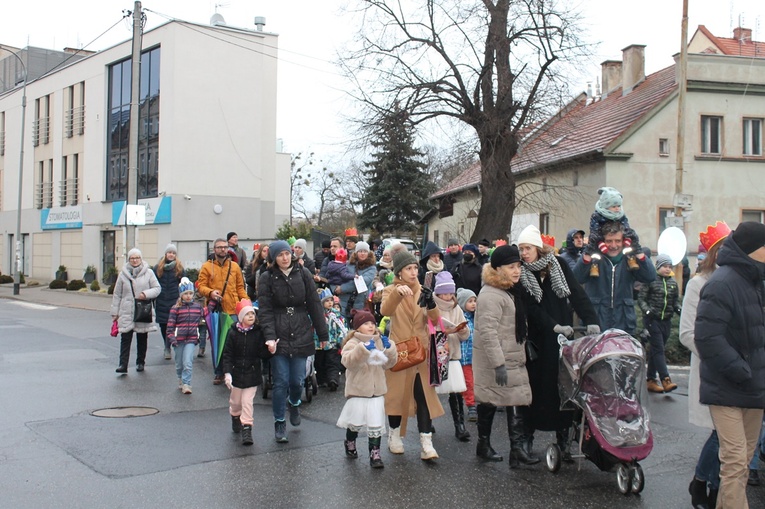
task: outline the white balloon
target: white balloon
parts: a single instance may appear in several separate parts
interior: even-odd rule
[[[671,258],[673,265],[679,264],[687,253],[687,241],[684,231],[677,227],[669,227],[662,232],[658,240],[657,247],[658,254],[666,254]]]

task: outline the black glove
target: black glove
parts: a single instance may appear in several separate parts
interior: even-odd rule
[[[681,315],[682,311],[682,308],[678,306],[677,305],[674,309],[675,313],[679,315]]]
[[[429,309],[435,309],[436,305],[433,295],[433,291],[429,288],[422,286],[421,289],[421,293],[420,298],[418,304],[421,307]]]
[[[508,378],[507,370],[504,364],[495,368],[495,381],[497,385],[502,387],[507,386]]]

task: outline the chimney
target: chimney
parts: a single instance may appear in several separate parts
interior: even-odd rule
[[[752,43],[752,30],[740,27],[736,27],[733,32],[733,38],[742,44]]]
[[[602,98],[605,99],[608,95],[608,94],[621,85],[622,77],[622,61],[608,60],[601,63],[602,73]]]
[[[262,31],[266,24],[266,18],[262,16],[257,16],[254,18],[254,22],[257,31]]]
[[[645,45],[641,45],[633,44],[623,49],[622,95],[626,95],[638,84],[645,80]]]

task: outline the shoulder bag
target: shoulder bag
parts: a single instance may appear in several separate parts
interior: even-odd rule
[[[420,341],[419,337],[413,336],[407,340],[396,344],[398,355],[397,362],[391,369],[391,371],[398,372],[419,364],[425,361],[426,356],[426,352]]]
[[[132,281],[130,281],[131,289],[134,299],[134,313],[133,322],[138,323],[152,323],[153,319],[153,300],[142,300],[136,299]]]

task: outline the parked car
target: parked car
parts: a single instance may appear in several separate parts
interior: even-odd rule
[[[396,238],[387,238],[383,240],[383,245],[387,247],[395,243],[400,243],[406,246],[407,250],[415,256],[419,261],[420,255],[420,250],[416,243],[410,239]]]

